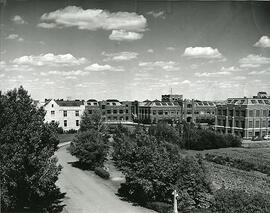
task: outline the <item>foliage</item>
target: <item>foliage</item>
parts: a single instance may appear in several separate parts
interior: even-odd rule
[[[183,125],[183,129],[182,131],[184,147],[187,149],[201,150],[206,149],[213,149],[229,147],[240,147],[242,143],[241,139],[239,137],[229,134],[222,134],[206,129],[197,129],[194,124],[184,123]]]
[[[231,150],[227,152],[218,152],[218,151],[206,153],[205,158],[209,161],[214,162],[218,164],[229,166],[248,171],[254,170],[257,171],[270,175],[270,156],[268,152],[268,159],[267,156],[267,149],[266,151],[262,153],[258,153],[258,152],[253,153],[249,150],[243,150],[245,149],[241,150]]]
[[[158,124],[149,128],[149,134],[154,136],[160,141],[165,141],[171,143],[178,144],[180,148],[181,146],[182,148],[182,142],[178,131],[173,127],[169,125],[165,122],[159,122]]]
[[[160,213],[171,213],[173,212],[172,208],[173,208],[171,204],[166,203],[162,202],[148,202],[146,205],[147,208],[152,209]]]
[[[38,109],[33,105],[33,101],[24,89],[22,87],[9,91],[5,94],[0,94],[0,139],[1,143],[0,148],[0,159],[1,165],[0,169],[1,179],[1,206],[3,210],[15,209],[20,210],[26,207],[32,209],[38,212],[42,209],[46,211],[54,209],[54,203],[59,194],[59,189],[55,186],[61,167],[57,165],[57,160],[54,156],[58,142],[56,130],[54,125],[43,122],[45,113],[42,109]]]
[[[108,146],[108,140],[107,129],[102,120],[101,115],[99,111],[94,111],[94,113],[90,115],[86,113],[83,114],[80,128],[70,146],[70,150],[71,154],[77,157],[81,166],[85,167],[89,169],[93,169],[96,167],[102,167],[107,155],[109,147]]]
[[[215,199],[213,205],[213,212],[235,213],[241,212],[242,213],[258,212],[263,213],[268,213],[270,210],[270,196],[265,194],[258,193],[254,195],[249,194],[244,191],[236,190],[229,190],[221,189],[215,193]]]
[[[113,156],[118,167],[125,173],[126,179],[126,183],[122,183],[119,193],[128,198],[144,205],[148,202],[158,202],[171,203],[172,195],[172,190],[177,189],[180,196],[179,209],[194,208],[205,208],[209,207],[210,202],[210,190],[202,160],[194,157],[185,157],[181,155],[178,145],[157,140],[154,136],[148,135],[146,131],[139,129],[134,132],[136,133],[126,134],[121,134],[115,137],[114,152]]]
[[[71,154],[76,156],[81,164],[89,168],[89,169],[93,169],[96,167],[103,166],[103,164],[106,159],[107,154],[108,150],[108,146],[106,141],[103,135],[99,132],[94,129],[89,129],[91,130],[84,131],[80,131],[75,137],[70,146],[70,150]]]
[[[105,179],[109,179],[110,175],[109,172],[108,172],[102,168],[100,167],[96,167],[95,169],[95,173],[101,177]]]
[[[72,134],[77,133],[77,130],[73,129],[69,129],[69,130],[63,132],[67,134]]]

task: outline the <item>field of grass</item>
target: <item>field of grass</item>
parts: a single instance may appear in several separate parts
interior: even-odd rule
[[[75,136],[75,134],[68,134],[64,133],[62,134],[58,134],[58,137],[60,141],[60,143],[68,142],[73,140]]]

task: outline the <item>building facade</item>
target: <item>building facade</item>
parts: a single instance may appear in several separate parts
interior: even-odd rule
[[[51,99],[52,100],[46,100],[45,104],[43,107],[46,112],[45,118],[45,122],[57,122],[59,123],[59,127],[62,127],[64,131],[67,131],[72,129],[77,130],[79,129],[80,125],[81,116],[83,113],[85,109],[84,101],[82,100],[67,100],[59,99],[55,100]]]
[[[217,106],[215,120],[215,127],[216,131],[225,133],[229,133],[233,134],[238,135],[246,139],[250,139],[255,136],[262,137],[265,135],[270,134],[270,99],[264,98],[259,98],[257,97],[253,98],[249,98],[243,97],[245,98],[230,98],[223,104]]]
[[[162,95],[161,100],[163,102],[181,102],[183,99],[183,95],[173,94],[170,94],[166,95]]]

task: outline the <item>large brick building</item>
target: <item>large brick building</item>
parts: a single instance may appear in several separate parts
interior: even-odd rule
[[[216,131],[235,134],[243,137],[244,138],[251,138],[255,136],[263,137],[265,135],[270,134],[270,99],[266,98],[260,98],[256,96],[252,98],[230,98],[223,104],[217,105],[215,121],[215,127]]]

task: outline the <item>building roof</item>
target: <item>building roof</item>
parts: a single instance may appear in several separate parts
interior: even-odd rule
[[[87,100],[87,102],[96,102],[98,101],[94,99],[91,99]]]
[[[225,103],[225,104],[238,105],[270,105],[270,100],[268,99],[252,98],[229,98]]]
[[[177,102],[164,102],[156,100],[153,101],[141,102],[140,101],[139,106],[145,107],[149,107],[153,106],[158,107],[174,107],[179,106],[179,103]]]
[[[195,103],[197,106],[204,107],[215,107],[215,103],[210,101],[202,101],[196,100]]]
[[[78,100],[55,100],[56,103],[60,106],[65,106],[69,107],[78,106],[84,105],[84,101]]]

